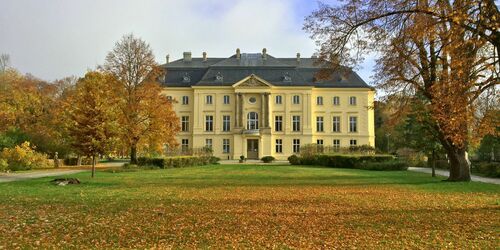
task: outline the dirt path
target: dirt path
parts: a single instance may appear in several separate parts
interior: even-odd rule
[[[0,183],[16,181],[30,179],[45,177],[53,176],[57,176],[71,174],[88,171],[89,170],[75,170],[60,169],[56,170],[43,170],[30,172],[20,173],[12,173],[0,174]]]
[[[500,184],[500,179],[494,178],[483,177],[479,176],[471,175],[471,180],[476,182],[480,182],[496,184]],[[413,167],[409,167],[408,170],[418,172],[427,173],[431,174],[432,170],[429,168],[423,168]],[[435,169],[436,175],[439,175],[447,177],[449,176],[449,172],[445,170],[441,170]]]

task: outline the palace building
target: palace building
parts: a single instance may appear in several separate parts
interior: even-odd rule
[[[336,147],[344,147],[365,145],[374,146],[374,113],[372,108],[374,100],[374,89],[368,85],[352,70],[346,69],[332,75],[331,80],[316,80],[315,74],[322,68],[315,63],[316,58],[301,58],[299,54],[291,58],[276,58],[268,54],[265,49],[260,53],[241,53],[238,48],[235,54],[227,58],[209,58],[205,52],[200,58],[193,58],[190,52],[184,52],[183,58],[172,62],[162,65],[166,71],[166,77],[162,79],[166,95],[174,100],[173,106],[181,122],[181,132],[176,136],[183,149],[211,147],[214,155],[223,159],[239,159],[241,155],[251,159],[258,159],[264,156],[273,156],[277,159],[284,159],[299,152],[301,146],[312,143]]]

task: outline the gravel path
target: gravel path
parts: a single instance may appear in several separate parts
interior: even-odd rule
[[[500,184],[500,179],[496,178],[492,178],[484,177],[479,176],[471,175],[471,180],[476,182],[480,182],[496,184]],[[427,173],[431,174],[432,172],[433,171],[429,168],[423,168],[413,167],[409,167],[408,170],[418,172]],[[440,170],[436,169],[435,171],[436,175],[439,175],[447,177],[449,176],[449,172],[446,170]]]
[[[16,181],[30,179],[45,177],[56,176],[71,174],[87,171],[89,170],[70,170],[62,169],[60,170],[44,170],[36,171],[25,173],[14,173],[0,174],[0,183]]]

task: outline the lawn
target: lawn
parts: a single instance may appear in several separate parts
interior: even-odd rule
[[[192,168],[113,173],[100,171],[92,181],[87,173],[74,174],[84,183],[71,186],[55,186],[49,183],[50,178],[0,184],[0,249],[29,248],[225,248],[439,248],[497,248],[500,244],[500,189],[499,185],[476,183],[447,183],[426,174],[401,171],[389,172],[290,166],[240,166],[218,165]]]

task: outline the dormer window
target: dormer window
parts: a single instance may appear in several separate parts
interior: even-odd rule
[[[215,74],[215,80],[221,82],[223,81],[223,77],[221,73],[220,72],[217,72],[216,76]]]
[[[188,73],[185,73],[183,77],[183,82],[188,83],[189,83],[191,79]]]
[[[291,77],[287,71],[283,76],[283,82],[291,82]]]

